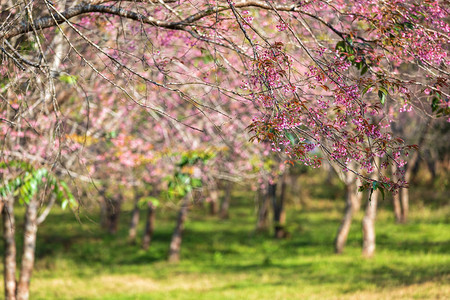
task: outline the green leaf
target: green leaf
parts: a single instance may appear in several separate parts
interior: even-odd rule
[[[381,90],[378,91],[378,96],[380,100],[381,104],[384,104],[386,99],[386,93]]]
[[[76,77],[78,76],[66,74],[63,74],[59,76],[59,80],[65,83],[72,85],[76,84],[78,78]]]
[[[361,94],[361,96],[364,96],[367,92],[373,85],[374,84],[370,84],[366,86],[363,90]]]
[[[373,181],[372,186],[373,189],[376,190],[377,190],[377,189],[379,185],[380,184],[376,181]]]
[[[341,51],[339,52],[344,52],[345,48],[345,43],[346,45],[345,41],[339,41],[336,45],[335,49]]]
[[[407,28],[412,29],[414,29],[414,25],[413,24],[409,22],[405,22],[403,25]]]
[[[66,209],[69,202],[68,198],[67,200],[66,198],[63,202],[62,200],[61,207],[64,211]]]
[[[368,65],[366,64],[365,63],[361,70],[361,75],[365,75],[363,74],[367,73],[368,69]]]

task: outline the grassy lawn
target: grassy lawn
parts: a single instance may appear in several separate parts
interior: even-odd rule
[[[70,211],[62,211],[56,208],[40,228],[38,234],[37,260],[31,287],[32,299],[448,299],[450,295],[450,206],[440,205],[436,207],[413,205],[410,221],[405,225],[396,225],[393,221],[393,214],[387,200],[382,202],[377,221],[377,255],[372,259],[363,259],[360,253],[362,212],[355,218],[344,255],[333,255],[333,239],[340,222],[343,206],[342,195],[338,193],[336,202],[317,195],[304,206],[291,204],[288,214],[288,227],[292,237],[285,240],[274,240],[269,233],[254,233],[255,214],[250,193],[238,192],[235,196],[229,221],[206,215],[207,208],[193,208],[187,223],[182,248],[182,261],[178,264],[170,264],[165,261],[175,216],[174,211],[164,210],[158,212],[155,236],[149,251],[142,251],[138,245],[131,245],[127,242],[128,224],[130,216],[129,209],[123,213],[121,228],[117,236],[108,236],[99,229],[98,216],[93,212],[80,212],[77,219]],[[22,218],[18,218],[18,229],[23,222]]]

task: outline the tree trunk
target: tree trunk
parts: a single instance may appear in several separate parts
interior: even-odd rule
[[[266,231],[268,228],[268,215],[270,202],[269,204],[269,198],[267,192],[259,190],[257,194],[258,199],[258,216],[256,228],[256,231],[260,232],[262,231]]]
[[[285,198],[286,190],[287,170],[283,175],[281,179],[281,189],[279,197],[276,197],[275,190],[273,195],[272,200],[274,215],[274,234],[275,238],[280,239],[287,237],[287,233],[285,229],[286,213],[284,207]]]
[[[184,198],[178,215],[177,222],[175,229],[173,233],[170,245],[169,254],[168,258],[169,262],[178,262],[180,259],[180,252],[182,239],[182,235],[184,228],[184,224],[187,217],[188,210],[190,198],[190,195],[186,195]]]
[[[402,218],[402,210],[400,202],[400,191],[396,192],[398,193],[393,194],[393,207],[394,211],[395,219],[397,223],[400,223]],[[397,173],[398,171],[397,166],[394,162],[391,167],[392,171],[392,178],[393,182],[397,182],[398,178]]]
[[[107,230],[108,226],[107,210],[108,200],[106,194],[106,188],[103,184],[98,190],[100,197],[99,203],[100,205],[100,225],[102,229]]]
[[[24,242],[20,276],[17,289],[17,300],[25,300],[29,299],[29,287],[34,264],[36,242],[37,228],[37,221],[38,201],[33,196],[30,200],[27,206],[26,211],[24,230]]]
[[[375,254],[376,242],[375,223],[377,208],[377,204],[379,191],[373,189],[369,191],[368,201],[366,206],[365,215],[362,221],[362,240],[363,238],[362,252],[363,256],[367,257],[371,257]],[[373,180],[378,180],[378,175],[377,171],[374,171],[372,177]],[[375,164],[378,165],[379,163],[379,158],[375,158]]]
[[[371,196],[368,201],[365,212],[365,215],[362,221],[362,229],[363,243],[362,252],[363,256],[368,257],[372,257],[374,254],[376,245],[375,240],[376,236],[375,231],[375,222],[376,216],[378,195],[378,191],[373,191]]]
[[[108,233],[112,234],[116,234],[118,230],[119,222],[119,218],[121,210],[122,200],[122,195],[119,194],[114,197],[106,202],[106,208],[107,220],[106,218],[107,229]]]
[[[155,211],[156,207],[154,205],[150,200],[148,203],[148,211],[145,229],[143,238],[142,247],[144,250],[148,250],[149,247],[153,236],[155,220]]]
[[[402,208],[401,223],[406,223],[408,219],[409,209],[409,190],[408,188],[404,188],[400,190],[400,195]],[[412,167],[408,167],[405,173],[405,180],[409,183],[411,179],[412,171]],[[413,157],[412,161],[416,161],[417,159],[418,158],[414,159]]]
[[[402,210],[400,202],[400,191],[398,191],[394,194],[393,195],[393,204],[395,219],[396,223],[401,223],[402,221]]]
[[[217,215],[219,208],[219,195],[218,190],[214,188],[214,189],[210,191],[210,199],[211,197],[210,206],[210,214],[213,215]]]
[[[3,235],[5,251],[4,258],[4,280],[5,300],[15,300],[16,284],[16,255],[15,232],[14,200],[12,196],[4,199],[4,207],[2,212],[3,222]]]
[[[227,181],[225,185],[225,194],[223,199],[221,203],[220,212],[219,214],[221,219],[228,219],[229,217],[229,209],[231,198],[232,183],[231,181]]]
[[[343,252],[348,236],[350,229],[354,213],[359,209],[359,197],[357,194],[357,188],[355,182],[355,176],[351,171],[347,171],[345,179],[346,185],[346,204],[343,218],[335,239],[335,253],[339,254]]]
[[[139,205],[140,196],[137,194],[135,196],[134,207],[132,211],[129,233],[129,239],[130,243],[134,244],[136,243],[137,229],[139,221],[140,214]]]

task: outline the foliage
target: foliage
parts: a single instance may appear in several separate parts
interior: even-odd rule
[[[76,208],[78,204],[70,190],[65,182],[61,180],[59,180],[45,168],[40,168],[36,169],[31,165],[22,161],[13,161],[8,163],[0,162],[0,168],[5,173],[5,169],[16,168],[20,170],[20,171],[16,177],[9,180],[5,180],[0,187],[0,195],[5,198],[12,196],[17,197],[20,204],[28,204],[32,198],[36,196],[39,190],[43,189],[56,197],[56,201],[60,202],[62,208],[65,209],[68,205],[72,208]]]
[[[181,198],[186,196],[194,189],[202,187],[202,182],[201,178],[196,177],[194,173],[196,165],[199,163],[205,164],[206,162],[214,157],[214,153],[207,151],[191,151],[189,152],[181,153],[180,161],[176,164],[178,168],[173,175],[165,178],[168,183],[167,195],[171,198]]]

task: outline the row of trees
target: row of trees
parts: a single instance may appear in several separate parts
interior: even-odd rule
[[[151,232],[155,200],[181,201],[177,229],[174,234],[171,256],[176,260],[183,225],[193,190],[201,186],[211,187],[211,203],[215,203],[215,186],[228,182],[248,180],[270,198],[274,209],[277,236],[285,236],[283,202],[288,166],[298,162],[314,167],[320,166],[323,159],[329,159],[335,167],[345,171],[343,180],[354,190],[357,177],[375,204],[377,191],[402,191],[401,201],[395,200],[398,220],[405,220],[408,206],[406,187],[417,154],[396,135],[403,135],[402,115],[413,110],[427,120],[449,115],[447,46],[449,37],[448,6],[444,1],[312,1],[107,1],[103,0],[25,1],[1,2],[0,49],[2,53],[0,130],[2,135],[2,194],[4,233],[6,247],[5,290],[7,299],[28,299],[38,223],[43,222],[55,203],[75,208],[82,195],[92,193],[91,184],[99,192],[107,229],[114,233],[123,198],[116,186],[146,192],[149,215],[147,232]],[[18,200],[26,206],[26,245],[20,279],[16,285],[13,207]],[[369,239],[374,240],[375,205],[368,205],[365,222]],[[345,220],[341,227],[343,236],[357,204],[349,193]],[[423,136],[413,143],[425,144],[425,135],[434,125],[425,120]],[[269,202],[261,200],[260,223],[264,223]],[[374,253],[370,242],[367,255]],[[395,120],[398,127],[389,126]]]

